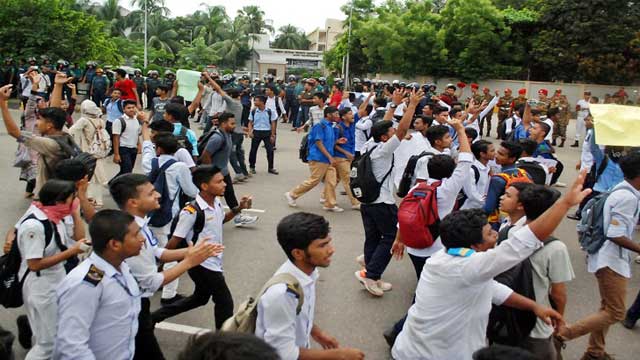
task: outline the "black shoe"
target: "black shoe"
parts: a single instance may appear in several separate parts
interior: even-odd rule
[[[391,349],[392,348],[398,335],[398,334],[395,329],[394,325],[383,332],[383,336],[385,340]]]
[[[186,297],[180,294],[176,294],[173,298],[167,299],[161,299],[161,305],[169,305],[174,303],[185,298]]]
[[[556,140],[554,139],[553,138],[551,145],[553,146],[557,146]]]
[[[256,172],[255,168],[251,168],[250,171],[250,173],[255,175],[256,173]]]
[[[572,147],[579,147],[579,143],[577,140],[574,142],[575,143],[570,146]]]
[[[581,216],[577,214],[571,214],[566,216],[568,217],[566,218],[573,220],[579,221],[581,220]]]
[[[18,331],[18,340],[21,346],[25,349],[30,349],[32,346],[32,336],[33,334],[30,326],[29,321],[26,315],[20,315],[16,320]]]
[[[622,321],[622,325],[626,328],[629,329],[633,329],[635,326],[636,321],[633,321],[627,317]]]
[[[276,175],[280,174],[279,173],[276,169],[270,169],[269,168],[268,173]]]

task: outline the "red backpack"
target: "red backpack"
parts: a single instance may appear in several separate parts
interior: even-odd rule
[[[404,198],[400,204],[398,211],[398,221],[401,238],[402,243],[409,247],[419,249],[430,247],[439,236],[439,228],[440,220],[438,212],[437,199],[437,187],[441,185],[441,181],[437,181],[431,184],[424,182],[418,183]]]

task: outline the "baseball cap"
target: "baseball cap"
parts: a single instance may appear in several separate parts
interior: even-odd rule
[[[540,89],[538,92],[538,94],[544,94],[545,96],[548,95],[548,90],[546,89]]]

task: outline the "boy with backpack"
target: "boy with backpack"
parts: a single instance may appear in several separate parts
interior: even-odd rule
[[[540,158],[534,158],[533,155],[536,151],[539,145],[533,140],[529,138],[525,138],[517,141],[522,148],[522,154],[516,163],[516,167],[525,170],[533,182],[533,183],[541,185],[550,185],[552,172],[555,168],[552,170],[544,163],[540,161]]]
[[[495,148],[493,144],[486,140],[479,140],[471,144],[471,152],[473,153],[474,159],[470,167],[469,176],[463,187],[463,189],[466,199],[459,209],[483,208],[489,184],[490,177],[489,174],[491,169],[489,165],[490,161],[495,160]]]
[[[165,106],[164,116],[164,120],[174,125],[173,134],[177,139],[180,146],[185,148],[190,151],[195,161],[199,157],[198,145],[198,139],[196,136],[194,131],[184,126],[181,121],[184,116],[188,113],[188,109],[184,105],[176,103],[170,103]]]
[[[224,194],[226,184],[220,169],[212,166],[199,166],[192,173],[192,181],[200,190],[195,200],[183,208],[174,220],[173,233],[166,248],[175,248],[186,240],[186,244],[207,243],[222,246],[223,242],[223,223],[231,220],[243,210],[251,207],[251,198],[247,196],[241,198],[238,206],[225,213],[221,202],[218,198]],[[215,328],[220,329],[225,321],[233,315],[233,299],[224,277],[222,258],[223,253],[219,253],[206,259],[202,264],[189,270],[189,275],[196,285],[193,294],[187,297],[165,305],[152,313],[153,323],[158,323],[168,318],[195,308],[206,305],[210,299],[214,302]]]
[[[545,246],[536,251],[527,259],[507,272],[519,266],[527,267],[523,273],[528,275],[511,279],[522,280],[522,283],[509,283],[505,284],[514,290],[525,289],[527,293],[531,293],[538,304],[545,307],[553,307],[559,314],[564,315],[567,298],[567,291],[565,283],[570,281],[575,277],[567,247],[562,241],[550,237],[545,242]],[[500,209],[508,215],[508,221],[502,224],[498,237],[498,244],[505,240],[517,231],[536,219],[560,197],[560,193],[556,190],[533,184],[523,183],[514,183],[505,190],[500,202]],[[535,323],[525,318],[535,318],[533,314],[528,315],[518,312],[514,318],[518,326],[527,329],[526,333],[506,333],[509,343],[505,344],[521,347],[533,353],[539,359],[557,360],[557,354],[552,335],[555,329],[540,319],[536,319]],[[490,315],[489,329],[495,328]],[[500,343],[489,333],[490,340]],[[502,311],[512,311],[500,306]],[[524,290],[521,295],[527,296]]]
[[[123,101],[124,100],[120,99],[121,95],[121,89],[112,89],[110,97],[104,100],[101,107],[103,111],[106,115],[106,128],[110,136],[112,135],[112,130],[113,122],[117,120],[124,115],[124,110]]]
[[[364,359],[364,353],[357,349],[340,347],[337,340],[320,329],[314,322],[316,295],[316,283],[319,276],[318,267],[325,268],[330,265],[332,256],[335,250],[331,243],[329,221],[318,215],[307,213],[294,213],[283,218],[279,223],[277,229],[278,242],[287,256],[286,260],[275,273],[274,278],[280,276],[281,280],[266,287],[258,298],[255,334],[276,349],[282,360],[313,359],[338,359],[355,360]],[[310,349],[311,337],[324,349]]]
[[[555,185],[559,187],[564,187],[565,185],[557,181],[562,173],[564,168],[563,164],[553,154],[555,151],[549,142],[545,139],[551,129],[548,124],[541,122],[537,122],[531,125],[529,132],[529,138],[535,141],[538,145],[534,153],[529,155],[535,158],[539,158],[548,159],[556,161],[550,182],[551,185]]]
[[[585,207],[583,214],[582,225],[587,225],[588,229],[579,229],[581,246],[587,250],[587,268],[589,272],[594,273],[598,282],[601,300],[601,305],[598,312],[588,316],[571,325],[561,326],[557,333],[560,340],[566,341],[590,334],[588,347],[582,359],[586,360],[599,359],[612,359],[605,351],[605,338],[610,326],[625,319],[625,303],[628,282],[631,276],[631,268],[632,252],[640,253],[640,245],[633,240],[634,232],[639,219],[640,195],[640,153],[636,150],[621,158],[618,164],[624,175],[624,181],[617,185],[608,193],[594,197]],[[630,325],[638,319],[629,318],[625,322]],[[588,216],[589,211],[592,216]]]
[[[119,165],[120,169],[114,178],[120,175],[131,173],[135,165],[137,154],[141,144],[139,139],[140,131],[140,121],[145,118],[142,112],[138,113],[135,100],[127,100],[123,102],[124,111],[124,115],[114,121],[112,125],[113,141],[113,162]]]

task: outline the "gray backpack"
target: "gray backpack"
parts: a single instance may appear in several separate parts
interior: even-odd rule
[[[231,332],[249,333],[254,334],[255,332],[257,317],[257,307],[259,300],[262,296],[271,286],[282,283],[287,286],[287,291],[296,295],[298,302],[296,310],[296,314],[300,314],[304,300],[303,290],[297,279],[292,274],[286,273],[281,273],[274,276],[266,282],[255,298],[251,297],[244,302],[240,304],[237,312],[230,318],[225,321],[220,331]]]
[[[608,226],[604,220],[604,207],[607,199],[613,192],[626,189],[619,188],[608,192],[602,193],[590,199],[584,207],[581,213],[582,217],[577,226],[578,237],[581,248],[589,254],[593,254],[597,253],[607,239],[606,235]]]

